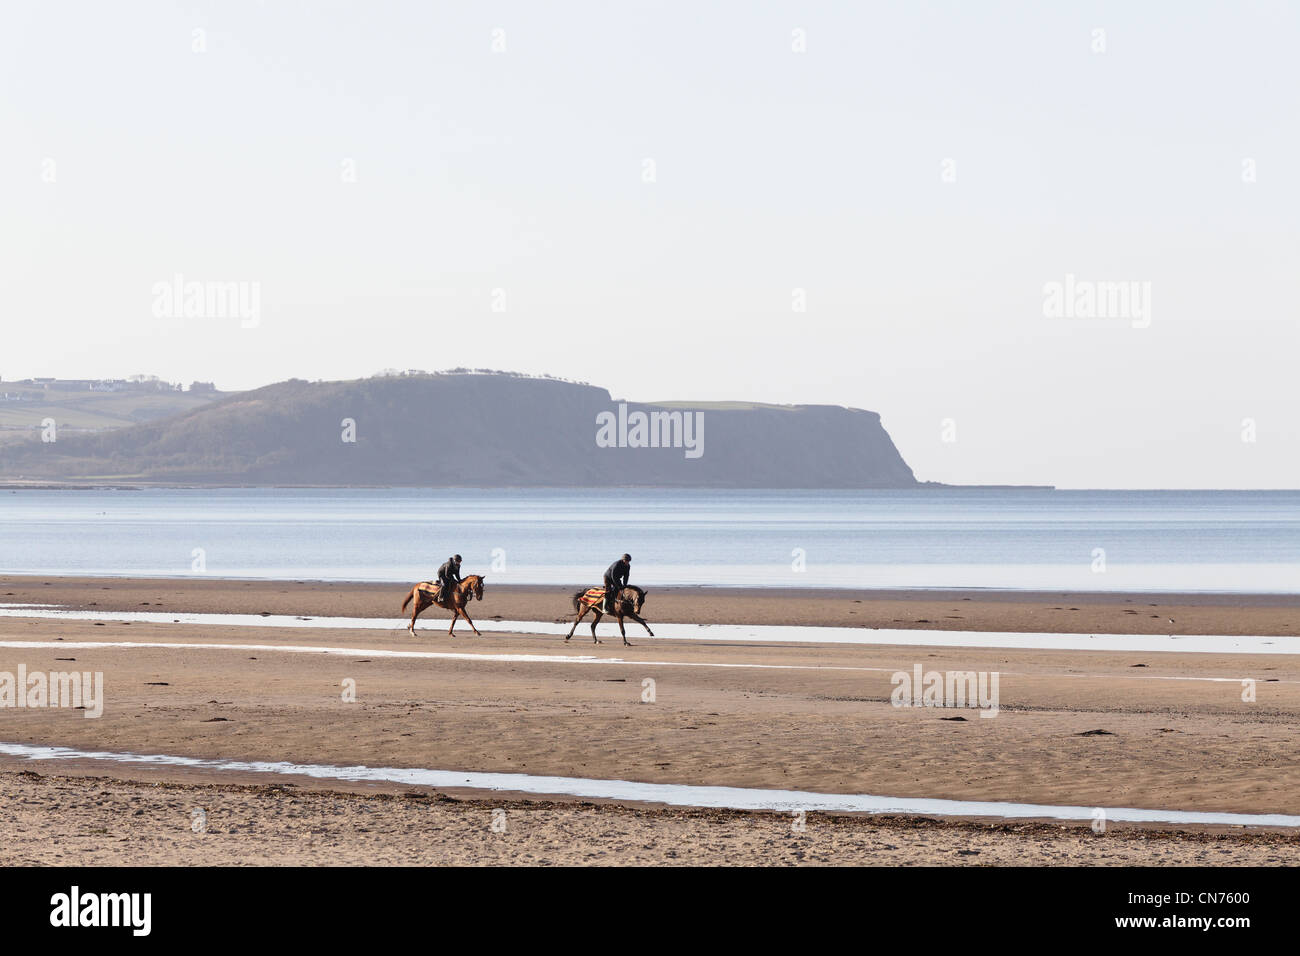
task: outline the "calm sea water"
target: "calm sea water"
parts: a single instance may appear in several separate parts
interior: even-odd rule
[[[14,573],[249,577],[279,579],[410,581],[428,579],[450,552],[462,553],[465,573],[483,573],[500,583],[598,583],[603,569],[625,549],[633,555],[633,581],[648,584],[883,587],[986,587],[1109,590],[1138,589],[1300,593],[1300,492],[1149,492],[994,490],[871,491],[222,489],[194,490],[0,492],[0,571]]]

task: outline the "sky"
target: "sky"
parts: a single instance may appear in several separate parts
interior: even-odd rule
[[[633,401],[730,399],[874,409],[920,480],[1104,488],[1300,488],[1300,267],[1300,3],[287,3],[51,3],[5,0],[0,18],[0,378],[157,376],[239,390],[289,378],[348,380],[386,369],[494,368],[587,381]],[[202,291],[236,282],[245,299],[189,310],[163,299],[177,277]],[[1089,309],[1101,283],[1123,283],[1131,298]],[[1053,285],[1071,292],[1065,313],[1048,304]]]

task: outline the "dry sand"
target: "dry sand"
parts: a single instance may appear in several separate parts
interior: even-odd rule
[[[30,772],[0,772],[0,825],[6,835],[0,857],[2,865],[387,865],[873,865],[1023,865],[1027,863],[1070,865],[1295,865],[1300,858],[1300,836],[1271,833],[1182,833],[1152,828],[1112,827],[1099,836],[1086,826],[1031,823],[997,824],[920,818],[809,814],[800,833],[790,817],[770,813],[615,806],[556,801],[466,800],[427,791],[369,794],[285,785],[262,786],[155,784],[99,777],[51,776]]]
[[[185,756],[525,773],[660,782],[1092,806],[1300,814],[1295,728],[1300,711],[1300,659],[1292,656],[986,650],[637,640],[634,648],[530,635],[446,636],[439,617],[413,640],[395,618],[403,587],[201,581],[20,579],[0,579],[0,600],[119,610],[394,616],[391,632],[14,619],[0,619],[0,640],[290,644],[357,648],[348,655],[197,649],[0,648],[0,670],[103,670],[108,700],[101,720],[54,708],[1,710],[2,741]],[[1102,838],[1077,825],[1003,825],[810,815],[805,835],[779,815],[582,804],[455,791],[460,802],[402,796],[407,787],[297,781],[289,791],[269,787],[266,775],[0,758],[7,805],[0,862],[815,863],[1300,863],[1296,837],[1229,828],[1186,828],[1179,832],[1112,824]],[[882,616],[908,617],[915,627],[1143,632],[1142,610],[1153,604],[1184,633],[1293,633],[1293,598],[1232,598],[994,594],[778,594],[665,589],[646,602],[650,620],[739,622],[904,625]],[[891,674],[919,663],[926,670],[999,671],[1000,715],[890,706]],[[484,617],[555,619],[573,589],[493,589],[489,581]],[[366,649],[590,655],[609,663],[402,659],[367,656]],[[209,807],[209,833],[189,833],[191,803]],[[507,809],[507,834],[490,832],[493,807]],[[1255,702],[1242,701],[1242,678],[1257,679]],[[357,701],[342,700],[342,683],[356,680]],[[646,678],[655,681],[655,702],[641,701]],[[1075,626],[1045,623],[1054,614]]]

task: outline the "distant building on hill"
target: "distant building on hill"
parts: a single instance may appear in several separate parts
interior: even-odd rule
[[[11,383],[45,390],[113,392],[130,391],[183,391],[183,385],[179,383],[168,383],[155,376],[136,375],[128,379],[62,379],[51,377],[36,377]]]

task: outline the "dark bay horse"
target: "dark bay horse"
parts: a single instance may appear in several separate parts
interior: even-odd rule
[[[644,589],[633,585],[627,585],[620,589],[614,603],[615,608],[614,613],[617,618],[624,645],[632,646],[627,639],[624,627],[624,617],[629,618],[641,624],[652,638],[654,633],[640,615],[646,596]],[[602,643],[596,637],[596,627],[605,611],[602,610],[604,604],[605,590],[602,586],[578,591],[573,597],[573,606],[578,615],[565,641],[569,640],[584,616],[590,611],[594,613],[591,629],[593,640],[597,644]]]
[[[476,635],[481,636],[466,611],[467,604],[473,599],[482,600],[484,577],[477,575],[469,575],[456,585],[447,602],[438,601],[439,586],[434,582],[423,582],[415,585],[402,604],[402,612],[414,600],[415,606],[408,629],[411,634],[415,635],[415,620],[421,612],[431,606],[437,606],[453,612],[449,634],[454,636],[454,627],[458,617],[464,617]]]

